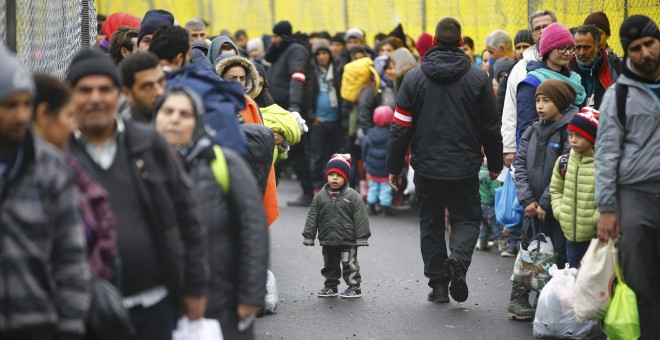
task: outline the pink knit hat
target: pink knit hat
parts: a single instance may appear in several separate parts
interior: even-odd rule
[[[569,45],[575,45],[574,40],[569,30],[563,25],[559,23],[552,23],[543,30],[540,41],[540,52],[543,57],[554,49],[560,46]]]
[[[394,116],[394,112],[391,107],[386,105],[382,105],[377,107],[374,111],[373,116],[373,121],[376,126],[381,127],[388,127]]]

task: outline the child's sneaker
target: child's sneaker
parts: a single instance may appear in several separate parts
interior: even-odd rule
[[[340,298],[360,298],[361,296],[361,290],[359,286],[349,286],[346,290],[339,295]]]
[[[516,257],[517,255],[518,249],[516,245],[509,245],[505,251],[501,252],[501,257]]]
[[[369,204],[368,207],[368,211],[370,215],[376,215],[378,214],[378,210],[376,204]]]
[[[487,251],[491,249],[488,243],[488,239],[479,239],[476,248],[476,250],[483,251]]]
[[[508,248],[508,240],[506,239],[501,239],[503,240],[499,240],[495,241],[496,246],[497,244],[498,250],[501,253],[507,250]]]
[[[337,287],[325,287],[321,289],[317,294],[318,297],[330,297],[339,296]]]

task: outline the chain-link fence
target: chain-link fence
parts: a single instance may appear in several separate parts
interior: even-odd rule
[[[93,46],[96,38],[96,12],[93,0],[70,0],[62,1],[40,0],[1,0],[0,5],[0,37],[10,48],[15,50],[20,60],[33,72],[41,72],[51,74],[63,80],[71,59],[80,48]]]

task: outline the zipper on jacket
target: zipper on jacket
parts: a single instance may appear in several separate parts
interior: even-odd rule
[[[577,203],[578,185],[578,178],[580,165],[581,165],[582,156],[581,154],[578,160],[578,164],[576,168],[575,180],[574,189],[574,222],[574,235],[573,242],[576,242],[577,236],[577,221],[578,207]]]

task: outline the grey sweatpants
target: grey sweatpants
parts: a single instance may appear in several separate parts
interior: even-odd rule
[[[343,272],[343,278],[347,285],[352,286],[359,286],[361,282],[361,276],[359,272],[360,268],[357,259],[357,247],[325,246],[321,248],[324,259],[324,267],[321,271],[321,273],[325,278],[325,287],[337,287],[341,281],[339,280]]]
[[[618,187],[617,208],[621,229],[621,239],[619,247],[619,259],[624,279],[636,294],[639,312],[642,339],[660,339],[660,214],[660,193],[651,193],[623,187]]]

